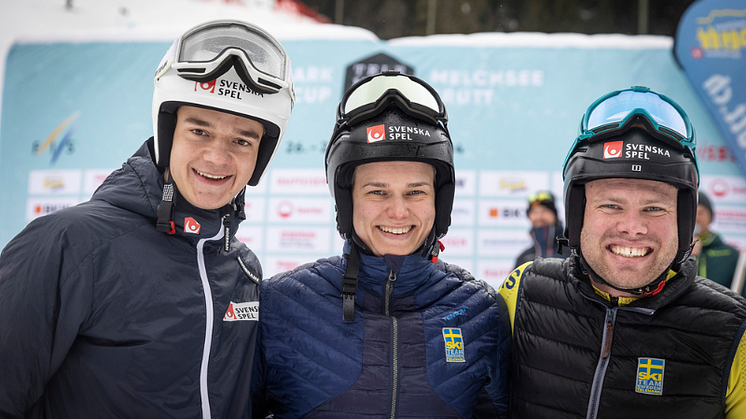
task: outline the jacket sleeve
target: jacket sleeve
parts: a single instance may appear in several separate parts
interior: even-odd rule
[[[91,306],[91,291],[89,285],[92,274],[89,264],[75,256],[79,247],[86,247],[80,243],[68,241],[66,235],[53,231],[64,229],[42,218],[32,223],[6,246],[0,258],[0,417],[23,417],[40,398],[48,381],[64,360]],[[89,281],[80,281],[86,275]]]

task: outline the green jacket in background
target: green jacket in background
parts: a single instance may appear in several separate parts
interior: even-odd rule
[[[738,250],[722,241],[722,240],[716,233],[710,233],[705,237],[700,237],[702,244],[702,253],[697,257],[698,275],[712,280],[720,284],[730,288],[739,256]],[[742,295],[746,296],[744,292],[746,286],[742,291]]]

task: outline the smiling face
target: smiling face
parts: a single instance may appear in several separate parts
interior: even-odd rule
[[[246,186],[254,171],[259,145],[264,129],[261,123],[247,118],[212,110],[187,106],[181,106],[177,112],[177,119],[170,158],[169,171],[182,196],[194,206],[204,209],[212,209],[219,208],[227,204]]]
[[[354,171],[352,184],[353,226],[357,235],[376,256],[391,255],[409,255],[416,251],[424,242],[433,227],[435,219],[435,191],[434,186],[435,168],[427,163],[403,161],[369,163],[358,166]]]
[[[581,231],[580,249],[588,265],[607,282],[619,288],[637,288],[647,285],[662,274],[674,260],[678,247],[677,208],[677,189],[673,185],[655,181],[635,179],[603,179],[590,182],[585,186],[586,201],[583,227]],[[604,290],[616,296],[622,296],[617,290],[599,286]]]

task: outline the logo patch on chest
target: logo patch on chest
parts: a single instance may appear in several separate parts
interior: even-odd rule
[[[466,362],[464,354],[464,343],[461,328],[443,328],[442,330],[445,346],[445,352],[446,362]]]
[[[664,378],[665,360],[653,358],[638,358],[637,377],[635,390],[637,393],[653,395],[662,395],[662,391]]]
[[[249,302],[237,303],[231,302],[222,321],[259,321],[259,301],[251,301]]]

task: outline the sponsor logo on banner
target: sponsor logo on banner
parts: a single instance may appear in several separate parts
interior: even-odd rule
[[[662,391],[664,379],[665,360],[653,358],[638,358],[637,378],[635,391],[638,393],[653,395],[662,395]]]
[[[199,234],[201,227],[201,225],[192,217],[186,217],[184,220],[184,232],[186,233],[195,234]]]
[[[325,174],[323,169],[274,169],[271,173],[271,182],[270,189],[274,195],[279,195],[283,194],[292,195],[321,195],[328,196],[329,192],[326,182]]]
[[[28,198],[26,205],[26,221],[29,222],[37,218],[68,207],[74,206],[80,202],[77,198]]]
[[[290,252],[319,253],[323,255],[329,253],[330,237],[330,228],[326,227],[310,228],[296,227],[298,228],[273,227],[269,227],[267,231],[267,237],[266,250],[273,252]]]
[[[374,126],[367,128],[367,143],[373,143],[378,141],[382,141],[386,139],[385,132],[385,125],[382,124]]]
[[[318,223],[329,223],[335,221],[332,213],[333,201],[327,198],[296,198],[292,199],[286,198],[272,198],[270,201],[270,211],[269,221],[274,222],[295,222]]]
[[[73,153],[74,147],[72,136],[75,130],[75,120],[80,116],[80,112],[74,112],[55,128],[42,143],[36,142],[32,143],[32,152],[36,157],[47,151],[51,154],[50,165],[54,165],[64,150],[69,154]],[[63,138],[57,140],[60,136]]]
[[[455,176],[455,196],[473,196],[476,191],[476,171],[472,170],[458,170]]]
[[[476,248],[479,256],[485,256],[509,258],[514,260],[521,252],[530,246],[532,242],[528,231],[530,224],[527,224],[526,230],[488,229],[480,229],[477,233],[477,237]]]
[[[255,301],[238,303],[231,301],[223,319],[223,321],[259,321],[259,301]]]
[[[56,195],[67,194],[79,194],[81,189],[82,170],[68,170],[42,171],[34,170],[29,172],[28,194],[33,195],[52,194]]]
[[[443,251],[443,255],[456,255],[467,256],[473,254],[473,230],[469,229],[457,229],[451,228],[446,235],[440,239],[441,243],[445,246],[445,250]]]
[[[268,256],[262,259],[262,266],[265,278],[269,278],[279,273],[290,271],[303,264],[309,262],[310,259],[306,256]]]
[[[263,235],[264,229],[260,226],[253,226],[241,223],[235,237],[248,246],[255,253],[263,249]]]
[[[746,208],[733,206],[716,205],[714,208],[715,212],[713,222],[710,228],[713,231],[726,233],[728,237],[723,237],[724,240],[730,239],[733,232],[742,233],[746,233]]]
[[[470,226],[474,225],[475,213],[475,202],[472,200],[455,199],[453,205],[451,214],[452,226]]]
[[[606,159],[614,158],[618,158],[622,156],[623,145],[624,145],[623,141],[616,141],[612,142],[608,142],[604,144],[603,154],[603,158]]]
[[[464,340],[462,334],[461,328],[443,328],[442,331],[444,339],[446,362],[466,362],[464,354]]]
[[[549,189],[549,172],[527,171],[481,171],[479,181],[480,196],[517,197],[524,197],[527,199],[530,194],[535,191]],[[525,209],[527,201],[521,204]]]
[[[721,202],[746,204],[746,179],[740,176],[723,176],[703,175],[700,180],[700,189],[712,199],[717,212],[717,204]]]
[[[527,202],[523,201],[512,200],[498,201],[497,200],[487,201],[483,200],[479,202],[478,224],[484,226],[505,226],[524,227],[529,228],[530,223],[526,215]]]
[[[296,103],[317,104],[328,101],[332,96],[332,89],[329,85],[335,82],[333,67],[307,66],[303,67],[293,67],[293,80],[296,92]]]
[[[482,260],[477,263],[477,268],[474,272],[476,277],[486,282],[495,289],[499,289],[514,269],[515,258],[510,259],[496,259]]]

